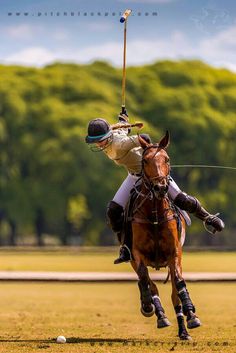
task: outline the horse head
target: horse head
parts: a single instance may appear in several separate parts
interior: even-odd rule
[[[155,144],[151,144],[146,141],[139,135],[139,140],[140,144],[143,149],[142,162],[142,172],[145,182],[153,192],[155,196],[159,198],[164,197],[168,190],[169,180],[170,166],[169,161],[169,157],[166,150],[169,144],[169,132],[167,131],[165,135],[159,142]]]

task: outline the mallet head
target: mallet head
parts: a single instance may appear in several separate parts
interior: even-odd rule
[[[129,9],[125,10],[125,11],[120,19],[120,22],[123,23],[126,21],[127,17],[131,14],[132,10],[130,9]]]

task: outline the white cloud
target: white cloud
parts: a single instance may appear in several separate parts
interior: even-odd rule
[[[52,34],[51,34],[53,39],[55,39],[57,41],[64,41],[69,39],[70,38],[70,34],[67,31],[59,29],[59,30],[52,32]]]
[[[236,25],[217,34],[213,37],[197,42],[192,41],[183,33],[179,31],[173,32],[169,38],[162,38],[154,40],[138,39],[127,42],[127,65],[140,65],[153,62],[157,60],[168,59],[190,59],[195,58],[203,60],[214,66],[221,67],[225,67],[236,72]],[[37,47],[27,48],[23,50],[5,58],[6,62],[27,65],[43,66],[54,61],[65,61],[85,63],[98,59],[108,61],[117,66],[122,66],[123,42],[108,42],[103,44],[96,44],[86,47],[78,49],[74,48],[65,50],[62,45],[57,51],[51,51],[45,48]]]
[[[179,31],[173,32],[169,38],[159,39],[154,41],[141,39],[134,40],[127,43],[127,63],[130,65],[139,65],[157,60],[169,58],[170,59],[197,58],[205,61],[212,65],[219,67],[225,67],[236,72],[236,25],[214,35],[216,36],[197,42],[192,41],[183,33]],[[123,47],[122,43],[115,43],[112,42],[101,45],[97,45],[85,48],[79,51],[75,51],[76,60],[84,62],[93,60],[94,59],[101,59],[108,60],[116,65],[121,66],[122,62],[122,53]]]
[[[12,40],[27,41],[32,40],[35,38],[43,38],[43,37],[48,35],[48,31],[47,28],[42,25],[41,25],[40,25],[18,24],[20,25],[4,26],[0,27],[0,34],[3,38],[7,38]],[[64,29],[57,27],[59,28],[57,28],[50,32],[50,37],[54,39],[55,40],[62,41],[67,40],[70,36],[68,32]]]
[[[184,53],[188,53],[191,49],[186,39],[182,33],[178,31],[174,32],[169,40],[159,40],[153,41],[141,39],[131,41],[127,43],[127,61],[128,65],[138,65],[154,61],[159,59],[170,58],[183,57]],[[78,61],[91,61],[91,59],[101,59],[108,60],[114,64],[118,66],[122,66],[123,43],[118,43],[111,42],[101,45],[95,45],[73,52]]]
[[[122,44],[120,43],[108,42],[108,43],[101,45],[95,45],[76,51],[75,50],[75,55],[76,59],[80,62],[85,62],[98,59],[107,60],[116,65],[120,65],[121,61],[122,53]]]
[[[235,37],[236,39],[236,25],[234,25],[225,30],[222,31],[212,38],[202,40],[199,47],[199,52],[203,58],[205,57],[208,62],[212,63],[216,66],[225,66],[232,70],[236,71],[236,42]]]
[[[101,32],[105,32],[109,31],[113,27],[111,23],[105,22],[107,23],[103,22],[90,22],[92,23],[88,23],[86,26],[87,29],[92,31]]]
[[[21,25],[9,26],[5,27],[1,29],[1,31],[4,36],[8,36],[13,39],[31,39],[33,36],[33,31],[32,26],[25,24],[19,24]]]
[[[223,55],[224,57],[229,54],[232,55],[233,53],[236,57],[236,25],[234,25],[225,30],[222,31],[214,37],[209,39],[206,39],[202,41],[201,46],[202,50],[206,53],[210,49],[209,55],[214,55],[217,51],[217,54],[221,56]]]
[[[55,60],[57,56],[52,52],[44,48],[38,47],[31,47],[26,49],[25,49],[9,56],[4,59],[4,62],[12,64],[18,64],[28,66],[42,66],[46,64]]]

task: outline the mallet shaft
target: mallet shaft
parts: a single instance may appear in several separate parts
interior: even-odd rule
[[[127,19],[130,14],[131,14],[132,10],[128,9],[126,9],[120,20],[121,23],[124,23],[124,40],[123,59],[123,65],[122,84],[122,112],[126,111],[125,110],[125,95],[126,77],[126,44],[127,26]]]
[[[124,42],[123,59],[123,67],[122,84],[122,107],[125,107],[125,94],[126,78],[126,39],[127,27],[127,23],[125,20],[124,29]]]
[[[118,123],[111,126],[111,129],[114,130],[122,128],[127,128],[136,127],[140,129],[143,127],[143,123],[141,122],[137,122],[133,124],[126,124]]]

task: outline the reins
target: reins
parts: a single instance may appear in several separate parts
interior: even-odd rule
[[[232,170],[236,170],[236,167],[226,166],[209,165],[205,165],[191,164],[185,164],[181,165],[172,165],[172,168],[208,168],[221,169]]]

